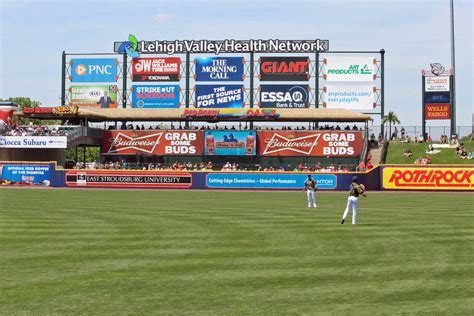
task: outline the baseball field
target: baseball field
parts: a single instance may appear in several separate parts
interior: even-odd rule
[[[465,315],[474,314],[474,193],[368,193],[368,197],[360,199],[358,227],[352,228],[349,221],[341,226],[340,219],[347,200],[347,193],[318,192],[318,209],[307,209],[304,192],[248,192],[38,189],[18,189],[0,188],[0,314],[84,314],[91,315],[160,313],[177,314],[316,314],[320,313],[357,314],[454,314]]]

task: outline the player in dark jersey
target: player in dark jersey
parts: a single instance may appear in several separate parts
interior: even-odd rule
[[[354,176],[351,183],[349,188],[350,190],[346,208],[343,215],[341,222],[343,225],[350,209],[352,208],[352,225],[355,226],[357,222],[357,217],[358,199],[359,195],[366,196],[364,192],[365,192],[365,187],[363,184],[359,184],[357,176]]]
[[[304,191],[306,191],[307,192],[308,208],[310,208],[312,204],[315,209],[317,207],[316,196],[315,192],[317,189],[317,182],[313,179],[312,179],[311,175],[308,175],[307,179],[304,184],[305,186]]]

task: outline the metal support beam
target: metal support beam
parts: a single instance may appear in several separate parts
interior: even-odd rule
[[[384,98],[385,92],[384,85],[385,73],[384,69],[385,57],[385,50],[383,49],[380,50],[381,58],[381,131],[383,138],[384,136],[384,125],[382,124],[382,120],[385,114],[385,105]]]
[[[126,108],[127,98],[127,54],[125,53],[123,53],[123,57],[122,74],[123,78],[122,85],[122,108]]]
[[[61,106],[64,106],[66,102],[66,96],[65,98],[66,92],[66,54],[64,50],[62,53],[62,60],[61,67],[62,65],[61,72]]]
[[[250,108],[253,108],[254,106],[254,75],[255,77],[254,70],[254,51],[250,52],[250,87],[249,96],[250,100],[249,102]],[[253,122],[250,122],[250,128],[252,131],[253,127]]]

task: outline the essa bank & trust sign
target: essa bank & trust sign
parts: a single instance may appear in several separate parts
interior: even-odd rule
[[[329,40],[323,40],[319,39],[311,40],[285,40],[271,39],[265,40],[261,39],[239,40],[232,39],[220,40],[176,40],[172,41],[162,40],[149,41],[139,40],[132,34],[130,34],[127,41],[114,42],[114,52],[125,53],[132,58],[138,57],[142,54],[167,54],[172,55],[178,53],[212,53],[217,55],[224,53],[248,53],[252,52],[257,53],[306,53],[323,52],[329,50]]]

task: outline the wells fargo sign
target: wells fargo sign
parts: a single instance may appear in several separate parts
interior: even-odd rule
[[[450,119],[450,104],[448,103],[435,103],[431,104],[431,103],[425,105],[425,120],[429,120]]]
[[[103,138],[102,154],[109,154],[132,155],[138,154],[161,155],[203,155],[203,133],[199,131],[144,131],[146,130],[138,131],[125,131],[105,131]]]
[[[470,167],[388,167],[384,167],[382,173],[383,181],[382,181],[384,189],[399,189],[404,190],[408,189],[423,190],[474,190],[474,168]]]
[[[363,145],[363,132],[315,132],[309,131],[305,132],[301,131],[280,131],[276,132],[268,131],[257,131],[258,149],[258,156],[339,156],[352,157],[360,155]]]

